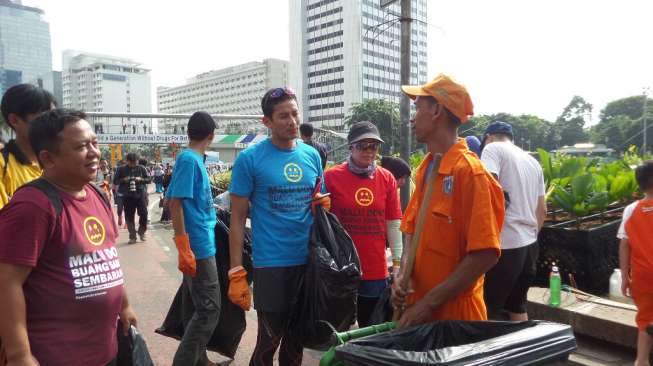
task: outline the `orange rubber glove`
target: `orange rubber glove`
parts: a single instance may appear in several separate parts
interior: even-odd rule
[[[183,273],[192,277],[195,277],[196,273],[196,261],[195,256],[191,249],[188,234],[184,234],[182,235],[177,235],[174,237],[174,241],[178,250],[178,269]]]
[[[311,210],[314,215],[315,211],[315,207],[319,205],[320,205],[328,212],[330,211],[331,205],[331,200],[328,193],[327,194],[323,194],[319,192],[315,194],[311,203]]]
[[[249,286],[247,280],[247,272],[243,266],[238,266],[229,270],[228,274],[229,280],[228,298],[229,298],[231,302],[237,305],[241,308],[246,311],[250,310],[251,306],[251,296]]]

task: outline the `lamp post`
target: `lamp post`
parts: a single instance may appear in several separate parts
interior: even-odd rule
[[[649,87],[645,87],[643,91],[643,95],[644,99],[643,104],[643,136],[643,153],[647,153],[647,99],[648,99],[647,95],[650,88]]]

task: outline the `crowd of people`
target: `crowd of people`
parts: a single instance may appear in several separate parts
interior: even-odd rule
[[[255,307],[259,332],[249,365],[271,365],[277,351],[280,365],[302,365],[303,341],[289,331],[308,257],[308,243],[316,205],[332,212],[349,234],[358,252],[362,274],[357,301],[357,324],[362,327],[372,324],[371,313],[386,290],[401,328],[438,320],[527,320],[526,296],[534,275],[538,251],[537,236],[546,215],[544,180],[540,164],[514,144],[511,125],[497,120],[489,125],[481,141],[458,137],[458,130],[473,114],[473,104],[465,87],[443,74],[425,85],[401,87],[414,102],[416,111],[410,122],[418,142],[429,151],[412,178],[416,187],[406,208],[402,211],[397,190],[411,179],[411,167],[399,158],[383,157],[377,165],[377,155],[383,141],[373,121],[353,123],[348,133],[349,156],[347,160],[326,170],[327,148],[312,140],[313,126],[302,124],[295,92],[287,87],[269,89],[261,99],[262,121],[271,136],[241,152],[233,165],[228,204],[230,210],[228,300],[247,311]],[[176,365],[211,365],[205,349],[220,317],[221,295],[215,256],[216,212],[205,158],[215,134],[215,123],[207,112],[194,112],[185,129],[189,139],[188,147],[177,156],[174,168],[149,165],[132,152],[112,170],[101,156],[95,134],[83,112],[57,108],[51,94],[40,88],[25,84],[8,89],[1,102],[2,115],[17,137],[7,143],[0,158],[0,237],[13,239],[0,241],[0,304],[0,338],[6,359],[11,365],[116,365],[117,344],[115,335],[118,319],[126,330],[138,320],[129,302],[116,246],[119,228],[125,221],[131,244],[146,238],[148,215],[148,184],[155,183],[155,191],[164,194],[162,221],[171,220],[180,271],[194,307],[171,364]],[[650,224],[653,166],[652,161],[637,169],[637,180],[648,197],[626,209],[620,251],[625,293],[631,294],[640,308],[637,319],[642,354],[650,352],[653,329],[651,291],[645,279],[652,269],[646,225]],[[251,222],[253,273],[247,274],[242,257],[247,220]],[[114,219],[110,197],[116,205],[118,223]],[[253,289],[248,283],[248,274],[253,278]]]

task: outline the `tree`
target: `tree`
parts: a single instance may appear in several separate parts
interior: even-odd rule
[[[552,123],[533,115],[524,115],[516,116],[506,113],[499,113],[491,115],[482,115],[473,117],[460,128],[460,136],[466,136],[473,135],[481,139],[485,130],[490,123],[496,121],[503,121],[511,124],[513,128],[514,140],[515,144],[527,150],[534,150],[539,147],[549,150],[556,146],[548,142],[553,131]]]
[[[587,141],[588,135],[584,129],[586,116],[591,116],[592,105],[579,96],[574,96],[570,102],[565,108],[562,113],[557,119],[555,123],[554,128],[558,130],[561,138],[559,142],[562,145],[573,145],[576,143]]]
[[[385,142],[382,146],[382,154],[387,155],[395,153],[399,151],[401,146],[399,105],[390,101],[369,99],[354,105],[350,108],[349,115],[345,119],[345,123],[348,127],[357,122],[368,121],[376,125],[382,138]]]
[[[641,95],[637,95],[609,102],[600,114],[600,120],[598,124],[592,127],[591,132],[592,141],[596,143],[603,143],[607,146],[619,151],[623,151],[631,145],[642,146],[643,142],[643,115],[644,99]],[[647,105],[648,109],[647,117],[653,121],[651,110],[653,107],[653,100],[648,98]],[[648,128],[649,135],[653,132],[653,123],[649,123]]]

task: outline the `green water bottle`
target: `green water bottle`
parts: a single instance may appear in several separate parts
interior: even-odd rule
[[[553,263],[552,269],[550,273],[549,280],[549,284],[550,294],[549,305],[553,307],[559,307],[561,303],[561,278],[558,267]]]

